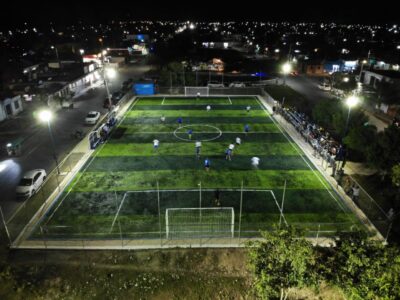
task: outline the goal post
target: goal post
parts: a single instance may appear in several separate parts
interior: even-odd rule
[[[190,87],[185,87],[185,96],[209,96],[209,87],[192,87],[188,86]]]
[[[208,237],[234,237],[234,207],[211,207],[209,208],[170,208],[166,209],[165,217],[166,227],[166,237],[170,239],[172,238],[176,239]]]

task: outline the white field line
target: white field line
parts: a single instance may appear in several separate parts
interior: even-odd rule
[[[199,192],[199,189],[161,189],[158,191],[163,192],[183,192],[188,191]],[[248,191],[251,192],[270,192],[272,195],[274,199],[276,199],[273,190],[257,189],[251,189],[247,188],[242,190],[246,192]],[[126,191],[125,194],[132,193],[145,193],[156,192],[159,190],[154,189],[152,190],[134,190]],[[237,192],[241,190],[240,186],[239,188],[234,189],[236,188],[218,189],[221,191],[233,191]],[[206,189],[202,188],[202,191],[214,191],[217,189]]]
[[[283,131],[278,123],[271,117],[262,103],[258,98],[256,98],[260,105],[264,110],[268,116],[270,118],[280,131],[285,137],[291,145],[296,151],[310,169],[322,184],[330,195],[343,211],[343,212],[347,213],[345,209],[340,202],[336,198],[332,193],[327,185],[321,178],[316,171],[316,170],[311,167],[311,166],[304,157],[304,153],[302,154],[296,146],[292,143],[288,137]]]
[[[173,132],[167,132],[169,131],[161,132],[146,132],[142,131],[144,132],[139,132],[129,133],[126,135],[143,134],[173,134]],[[222,133],[237,134],[244,134],[244,131],[222,131]],[[258,131],[256,132],[248,132],[248,134],[256,134],[265,133],[269,133],[273,134],[278,132],[272,132]],[[217,132],[199,132],[195,131],[192,133],[204,134],[208,133],[212,134]],[[180,132],[178,133],[187,134],[184,132]]]
[[[112,231],[114,226],[120,211],[123,205],[123,204],[125,201],[127,193],[125,193],[123,198],[119,206],[114,218],[110,228],[110,234]]]
[[[273,197],[280,213],[280,214],[282,217],[287,227],[288,225],[288,224],[285,217],[283,213],[283,210],[278,203],[276,198],[274,197]]]
[[[51,220],[55,213],[70,193],[79,180],[83,175],[96,157],[97,157],[97,155],[106,144],[108,143],[109,139],[107,139],[105,143],[103,143],[93,156],[87,165],[84,169],[83,172],[80,172],[77,179],[75,181],[67,193],[61,200],[55,209],[52,213],[49,218],[47,218],[45,225]],[[124,114],[123,118],[121,120],[118,125],[122,123],[124,120],[129,109],[135,106],[138,101],[137,99]]]
[[[166,97],[163,97],[163,99],[161,103],[161,105],[164,105],[164,100],[165,102]]]
[[[232,105],[232,102],[230,97],[228,96],[229,103]]]

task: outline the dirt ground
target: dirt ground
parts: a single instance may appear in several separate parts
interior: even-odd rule
[[[143,251],[7,251],[1,252],[2,262],[0,266],[0,299],[126,299],[257,299],[254,293],[251,274],[247,267],[247,260],[246,249],[234,249],[178,249]],[[318,295],[308,290],[293,290],[290,294],[290,299],[315,299],[340,300],[344,299],[340,292],[333,288],[322,286]]]

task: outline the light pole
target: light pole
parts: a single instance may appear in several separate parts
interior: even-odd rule
[[[292,68],[291,64],[288,62],[286,62],[282,67],[282,72],[284,75],[283,85],[286,85],[286,79],[287,75],[291,72]]]
[[[116,73],[115,69],[111,68],[107,68],[107,70],[103,64],[103,77],[106,90],[107,94],[107,96],[109,103],[109,108],[111,111],[112,103],[111,96],[107,79],[107,77],[110,79],[115,78],[116,74]]]
[[[56,54],[57,60],[58,61],[59,61],[59,57],[57,48],[55,46],[51,46],[51,49],[54,49]]]
[[[53,157],[56,163],[56,166],[58,174],[59,175],[61,174],[59,169],[59,165],[57,156],[56,154],[55,143],[51,128],[50,122],[53,116],[50,110],[44,110],[39,113],[39,118],[41,122],[47,123],[50,137],[52,145],[53,151]]]
[[[106,68],[105,63],[105,55],[107,54],[107,50],[102,50],[101,54],[102,60],[102,67],[104,84],[106,89],[108,101],[109,103],[109,110],[111,110],[112,104],[111,96],[108,83],[107,81],[107,77],[110,79],[115,78],[116,74],[115,70],[111,68]],[[102,39],[99,39],[99,40],[103,46]]]
[[[367,60],[363,60],[361,63],[361,67],[359,75],[359,80],[357,81],[361,82],[361,78],[364,66],[367,62]]]
[[[348,107],[348,113],[347,117],[345,130],[344,134],[346,135],[348,130],[349,122],[350,117],[351,109],[359,103],[360,99],[356,96],[352,95],[345,100]]]

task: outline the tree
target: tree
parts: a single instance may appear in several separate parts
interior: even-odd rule
[[[400,255],[397,248],[385,246],[379,241],[368,239],[366,233],[360,232],[344,233],[340,234],[334,250],[333,255],[327,258],[327,264],[329,272],[328,277],[332,282],[342,288],[348,295],[350,299],[389,299],[399,299],[400,295]]]
[[[375,167],[380,170],[382,175],[382,179],[384,179],[386,175],[390,173],[393,166],[400,163],[400,151],[398,150],[400,147],[400,129],[392,124],[382,132],[378,133],[377,137],[372,145],[368,147],[367,156],[370,163]]]
[[[345,137],[344,142],[349,148],[365,155],[367,147],[375,142],[377,134],[377,127],[370,125],[364,126],[359,126],[351,128],[347,136]]]
[[[354,75],[350,75],[350,74],[335,72],[337,73],[332,74],[332,79],[331,77],[333,87],[341,90],[345,92],[349,92],[353,90],[357,87],[357,83]]]
[[[399,85],[388,82],[381,80],[383,81],[378,81],[376,84],[377,88],[379,103],[377,104],[384,103],[390,105],[395,104],[399,104],[400,102],[400,89]]]
[[[263,240],[251,243],[249,248],[250,266],[254,273],[256,290],[259,296],[264,299],[286,299],[290,288],[307,286],[311,286],[316,282],[315,267],[316,262],[314,250],[311,244],[303,238],[299,238],[297,232],[291,227],[285,229],[262,233]]]
[[[341,101],[337,102],[331,101],[333,102],[321,102],[317,104],[314,108],[312,113],[313,119],[316,123],[326,128],[331,129],[339,136],[344,137],[345,133],[348,114],[348,109],[346,105]],[[368,122],[368,117],[364,115],[362,111],[358,109],[352,109],[349,121],[349,126],[348,128],[352,129],[364,126],[364,124]]]
[[[330,128],[332,124],[332,113],[336,108],[336,104],[333,102],[318,102],[313,109],[312,113],[313,121],[320,125],[325,127]]]
[[[392,174],[391,176],[393,185],[400,188],[400,164],[398,164],[392,167]]]
[[[187,68],[182,63],[178,62],[172,62],[161,68],[159,81],[160,85],[165,86],[182,86],[186,85],[187,86],[191,86],[195,85],[195,80],[194,75],[190,72],[188,72]]]

